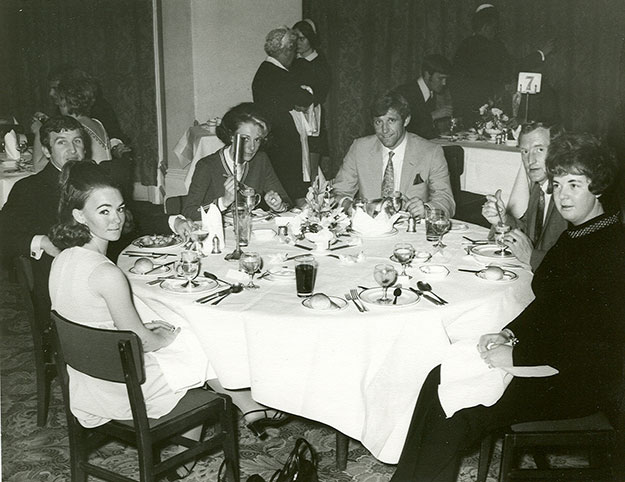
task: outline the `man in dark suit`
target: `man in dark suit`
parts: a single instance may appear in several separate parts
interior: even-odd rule
[[[523,126],[520,133],[519,142],[523,164],[529,181],[531,185],[528,206],[522,217],[518,219],[507,212],[501,197],[501,192],[487,196],[487,202],[483,205],[482,214],[491,224],[496,225],[500,220],[500,214],[505,217],[506,221],[513,229],[506,238],[511,252],[522,262],[530,264],[533,271],[539,266],[548,250],[554,245],[562,233],[567,227],[567,223],[556,209],[549,189],[545,163],[552,133],[549,127],[541,123],[528,123]]]
[[[451,218],[455,211],[455,203],[451,188],[447,164],[443,154],[442,148],[412,133],[405,132],[410,120],[410,110],[407,101],[395,91],[380,96],[373,104],[371,110],[375,134],[357,139],[353,142],[333,183],[334,190],[337,196],[353,197],[357,193],[370,200],[389,196],[395,191],[400,191],[406,202],[406,209],[413,216],[423,218],[425,213],[425,206],[443,209]]]
[[[313,94],[298,83],[294,75],[288,70],[295,57],[297,36],[292,30],[284,27],[273,30],[267,35],[264,48],[268,56],[258,69],[252,83],[253,101],[263,110],[272,126],[272,138],[266,149],[278,178],[292,200],[298,205],[298,200],[305,197],[309,183],[303,180],[301,136],[289,111],[305,109],[313,103]]]
[[[414,133],[426,139],[432,139],[439,135],[434,123],[439,120],[452,115],[451,105],[437,108],[437,96],[445,91],[451,67],[450,62],[444,57],[440,55],[429,55],[424,58],[422,66],[422,75],[417,80],[399,86],[394,90],[407,100],[410,106],[411,119],[407,127],[407,131]]]
[[[48,290],[48,277],[52,260],[60,251],[50,240],[47,234],[57,220],[57,213],[60,196],[59,175],[64,165],[69,161],[83,161],[85,157],[85,143],[88,137],[81,124],[70,116],[59,116],[48,119],[41,127],[42,150],[50,162],[38,173],[17,182],[10,192],[8,199],[0,213],[0,250],[7,260],[21,255],[30,256],[33,260],[35,303],[36,314],[44,319],[49,312],[50,306]],[[183,218],[169,219],[164,215],[150,220],[136,220],[140,232],[170,232],[170,227],[179,233],[189,232],[188,222]],[[110,253],[118,253],[121,248],[110,247],[108,257],[113,257]],[[110,168],[110,163],[104,161],[100,165]],[[114,168],[110,173],[115,177]]]

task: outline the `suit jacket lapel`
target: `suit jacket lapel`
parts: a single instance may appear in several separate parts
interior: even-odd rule
[[[381,197],[381,191],[383,176],[382,166],[383,150],[380,142],[376,140],[375,147],[370,152],[368,162],[365,163],[364,168],[367,169],[372,165],[372,170],[370,173],[371,185],[370,190],[375,193],[376,198]],[[363,175],[359,172],[359,176]],[[360,191],[363,191],[362,187]]]
[[[406,193],[414,181],[418,167],[417,164],[418,163],[415,143],[408,136],[404,157],[400,181],[400,190],[402,193]]]

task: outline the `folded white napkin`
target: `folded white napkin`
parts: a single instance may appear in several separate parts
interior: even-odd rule
[[[4,139],[5,151],[7,155],[7,159],[16,160],[20,158],[18,147],[18,143],[17,136],[13,129],[5,134]]]
[[[209,233],[205,241],[204,252],[209,255],[212,250],[213,240],[216,236],[218,238],[220,250],[223,251],[225,245],[224,242],[224,232],[221,212],[215,204],[210,204],[209,208],[206,211],[202,206],[200,209],[203,229]]]
[[[396,213],[389,217],[387,213],[383,210],[374,218],[365,212],[362,208],[358,207],[355,210],[352,220],[352,229],[365,235],[379,235],[388,233],[391,231],[396,220],[401,216],[400,213]]]
[[[458,410],[479,405],[491,406],[497,402],[514,376],[521,377],[542,377],[556,375],[559,371],[547,365],[539,366],[499,368],[489,368],[480,355],[476,347],[476,340],[466,340],[450,345],[441,365],[441,382],[438,390],[440,402],[447,416],[451,417]]]

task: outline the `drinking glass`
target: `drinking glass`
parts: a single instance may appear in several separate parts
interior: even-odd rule
[[[247,252],[242,254],[239,260],[239,265],[242,270],[250,276],[249,283],[244,288],[255,289],[260,287],[253,283],[253,278],[255,273],[260,270],[262,263],[262,259],[259,253],[255,252]]]
[[[505,235],[511,231],[511,227],[507,224],[501,221],[500,221],[494,226],[495,240],[497,245],[500,249],[496,251],[494,254],[504,256],[512,253],[506,249],[509,247],[505,241]]]
[[[204,257],[203,248],[203,243],[209,234],[208,231],[203,228],[202,222],[192,222],[192,229],[190,233],[190,237],[193,243],[191,249],[195,251],[200,257]]]
[[[403,202],[402,193],[399,191],[394,191],[392,194],[391,198],[392,202],[392,205],[395,211],[395,213],[399,212],[402,208],[403,206]]]
[[[254,188],[250,187],[245,187],[240,191],[244,199],[244,202],[248,209],[250,213],[253,211],[260,202],[261,198],[260,194],[255,192]]]
[[[399,243],[395,244],[393,253],[395,258],[402,266],[402,271],[400,275],[401,276],[412,278],[406,274],[406,266],[411,262],[415,255],[415,249],[413,245],[409,243]]]
[[[438,239],[434,247],[440,249],[447,247],[442,242],[442,237],[450,227],[450,220],[444,210],[440,209],[431,209],[426,220],[426,225],[427,239],[430,240],[430,234],[433,239]]]
[[[251,211],[245,206],[239,206],[236,212],[238,220],[238,226],[239,246],[243,247],[248,246],[251,235],[252,229],[252,224]]]
[[[389,304],[392,300],[387,295],[388,287],[392,286],[396,282],[398,274],[396,270],[393,265],[387,264],[380,264],[375,266],[374,271],[374,278],[377,283],[383,288],[383,296],[375,301],[380,304]]]
[[[316,279],[317,269],[317,263],[313,255],[303,255],[295,259],[296,288],[298,297],[307,297],[312,296]]]
[[[184,288],[191,286],[191,287],[195,287],[199,284],[193,281],[198,276],[200,269],[200,260],[196,251],[192,250],[185,250],[180,252],[180,257],[176,270],[178,274],[188,280],[180,286]]]

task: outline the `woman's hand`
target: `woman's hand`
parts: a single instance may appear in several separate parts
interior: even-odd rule
[[[144,324],[145,327],[158,337],[156,346],[151,349],[145,351],[155,351],[161,348],[163,348],[171,344],[176,338],[180,332],[181,329],[170,324],[162,320],[152,320],[152,321]]]
[[[264,196],[264,200],[271,210],[278,212],[282,212],[286,210],[286,206],[284,202],[278,193],[272,190],[267,192]]]
[[[526,264],[530,264],[531,256],[533,249],[533,244],[529,237],[519,229],[515,229],[505,235],[504,239],[509,249],[516,258],[521,262]]]
[[[512,353],[513,347],[507,344],[510,340],[508,334],[501,332],[482,335],[477,346],[478,351],[481,357],[489,367],[508,367],[513,366],[513,362]]]

